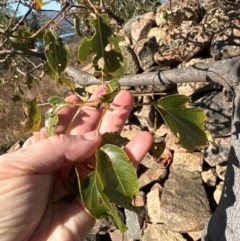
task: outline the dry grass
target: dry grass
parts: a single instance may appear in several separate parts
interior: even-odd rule
[[[14,104],[11,100],[13,95],[13,90],[9,84],[5,84],[0,86],[0,94],[1,98],[0,111],[0,143],[1,149],[6,149],[17,141],[20,140],[24,140],[30,135],[17,135],[13,134],[14,130],[21,130],[20,122],[23,118],[23,113],[22,104],[24,100],[28,100],[32,99],[37,96],[40,96],[39,100],[44,103],[46,102],[48,97],[53,95],[57,95],[65,97],[69,93],[69,89],[66,87],[54,82],[54,81],[47,77],[44,77],[42,81],[38,85],[36,84],[30,90],[21,83],[21,86],[24,90],[24,96],[22,96],[22,101]],[[43,114],[45,110],[42,107],[42,112]],[[18,81],[21,82],[21,80]]]
[[[13,90],[9,83],[4,84],[0,86],[0,150],[5,150],[16,142],[20,140],[24,141],[30,135],[15,135],[12,133],[16,130],[21,130],[20,122],[23,118],[23,112],[22,105],[23,101],[32,99],[37,96],[40,96],[40,100],[43,102],[46,102],[48,97],[55,95],[66,97],[70,93],[68,88],[59,84],[55,82],[46,75],[39,83],[34,85],[32,89],[29,90],[24,84],[25,79],[19,79],[17,84],[19,84],[24,91],[24,96],[22,96],[22,102],[18,102],[14,104],[12,103]],[[71,60],[69,65],[79,69],[90,62],[91,62],[91,57],[87,59],[86,63],[80,66],[77,55],[80,42],[81,42],[81,38],[77,36],[69,40],[68,38],[64,41],[67,42],[71,52]],[[44,114],[45,111],[42,107],[42,113]]]

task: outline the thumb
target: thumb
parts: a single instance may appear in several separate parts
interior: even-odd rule
[[[24,175],[29,175],[37,173],[51,173],[56,171],[66,162],[77,162],[86,159],[92,155],[101,143],[101,135],[97,131],[93,131],[87,133],[83,135],[56,135],[49,138],[44,139],[29,146],[18,150],[18,151],[6,154],[0,157],[0,179],[9,178]]]

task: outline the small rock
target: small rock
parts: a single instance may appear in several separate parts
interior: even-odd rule
[[[230,149],[230,137],[226,138],[216,138],[214,139],[214,143],[209,143],[209,145],[204,149],[202,151],[204,158],[204,159],[211,167],[215,167],[216,165],[227,161],[228,160],[228,156]]]
[[[124,235],[125,236],[134,240],[140,240],[142,235],[141,234],[141,230],[140,226],[136,212],[127,210],[128,209],[124,209],[124,211],[126,219],[126,225],[128,228],[128,229]]]
[[[121,49],[123,56],[127,58],[128,60],[128,66],[125,74],[127,75],[136,74],[139,72],[140,68],[140,66],[136,55],[132,48],[129,46],[121,46]]]
[[[240,39],[240,32],[239,30],[240,26],[240,22],[237,18],[231,22],[230,26],[228,26],[219,31],[218,32],[218,33],[214,35],[211,45],[210,49],[210,53],[214,60],[217,60],[230,58],[235,57],[240,55],[240,48],[239,46],[240,42],[239,37]]]
[[[88,234],[84,241],[100,241],[100,236],[96,234]]]
[[[203,156],[202,154],[197,152],[193,153],[184,152],[180,151],[176,151],[174,152],[173,161],[171,167],[172,168],[182,170],[182,169],[194,172],[201,172],[202,170],[203,160]]]
[[[202,232],[204,231],[200,231],[196,232],[189,232],[188,234],[192,239],[192,241],[199,241],[201,239],[202,235]]]
[[[144,234],[142,238],[142,241],[160,241],[158,240],[165,241],[187,241],[180,233],[169,231],[164,225],[158,224],[148,224],[147,228],[144,232]]]
[[[199,172],[192,172],[185,170],[178,170],[172,169],[170,173],[169,177],[166,181],[162,192],[161,199],[161,220],[166,226],[166,228],[172,231],[177,232],[183,233],[199,231],[203,229],[205,224],[209,218],[211,213],[209,202],[202,181],[201,176]]]
[[[158,181],[162,179],[166,176],[167,172],[167,169],[148,169],[143,173],[142,173],[138,179],[138,183],[139,189],[140,189],[145,186],[155,181]]]
[[[109,232],[109,233],[111,240],[112,241],[121,241],[119,240],[123,241],[124,240],[123,236],[124,238],[124,234],[119,230],[117,229],[112,232]]]
[[[140,127],[136,125],[132,124],[133,125],[125,125],[121,133],[121,136],[124,137],[129,138],[127,139],[131,140],[138,134],[142,131]]]
[[[155,37],[154,36],[152,37],[145,38],[139,41],[134,47],[134,52],[136,53],[140,66],[143,70],[147,69],[155,63],[154,56],[154,55],[157,51],[158,47],[158,44]]]
[[[217,176],[216,172],[214,168],[206,167],[205,167],[201,173],[201,175],[203,182],[209,186],[215,186],[215,184],[216,186]]]
[[[216,172],[218,177],[222,180],[226,179],[225,178],[227,167],[227,162],[226,162],[216,165]]]
[[[216,187],[216,189],[213,194],[214,199],[217,204],[219,204],[220,199],[222,194],[224,183],[222,180]]]
[[[151,189],[149,193],[147,195],[147,208],[148,216],[150,220],[151,223],[155,224],[160,222],[160,197],[162,189],[163,188],[159,185],[161,184],[156,183]]]
[[[141,125],[141,126],[146,127],[150,130],[152,129],[154,124],[153,111],[153,106],[149,105],[145,105],[137,107],[133,110],[133,114],[137,119]],[[149,96],[144,96],[139,98],[139,103],[150,103],[153,101],[151,97]]]
[[[132,205],[135,207],[143,207],[146,203],[146,194],[142,191],[140,191],[135,197],[133,200]]]
[[[224,94],[223,92],[215,91],[214,92],[204,95],[204,96],[193,103],[194,106],[199,107],[205,111],[207,118],[206,123],[206,127],[211,133],[213,137],[220,137],[225,136],[225,135],[230,133],[231,129],[231,116],[232,102],[228,100],[228,99]]]
[[[153,12],[149,12],[149,13],[143,15],[139,17],[138,21],[133,22],[131,26],[131,35],[133,42],[134,43],[138,43],[138,41],[147,37],[149,32],[152,27],[156,26],[155,17]]]

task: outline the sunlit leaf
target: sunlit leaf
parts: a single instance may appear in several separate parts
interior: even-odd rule
[[[155,106],[173,133],[179,140],[179,144],[187,150],[190,151],[197,149],[203,148],[207,141],[211,141],[211,134],[205,129],[204,125],[206,120],[206,116],[203,110],[196,108],[188,108],[185,106],[189,103],[190,99],[183,95],[174,95],[170,96],[164,97],[159,100],[155,102]]]
[[[100,149],[96,151],[96,155],[97,161],[96,170],[100,180],[104,194],[106,194],[108,198],[116,204],[130,210],[134,210],[131,203],[133,198],[138,192],[138,187],[136,171],[132,163],[130,162],[128,157],[124,151],[120,148],[114,145],[106,144]]]
[[[31,100],[26,102],[27,103],[23,103],[24,117],[24,118],[20,123],[22,127],[22,129],[21,134],[25,134],[32,133],[38,130],[39,130],[41,122],[41,113],[37,104],[37,98],[35,98]]]
[[[67,103],[64,99],[58,96],[50,96],[48,99],[48,103],[54,106],[58,106],[61,107],[66,105]]]
[[[106,102],[108,103],[112,101],[119,92],[121,88],[119,83],[118,81],[114,79],[115,80],[111,80],[110,82],[107,86],[106,85],[107,89],[106,93],[102,95],[99,97],[97,98],[102,102]]]
[[[113,33],[109,25],[110,24],[110,20],[107,14],[96,14],[96,18],[92,20],[90,24],[94,27],[95,31],[94,30],[94,35],[90,38],[84,38],[79,48],[78,56],[80,62],[84,62],[89,54],[94,53],[93,62],[95,68],[97,72],[101,70],[105,78],[117,78],[121,77],[125,73],[127,66],[127,59],[122,56],[119,44],[122,41],[124,41],[124,37],[120,35]]]
[[[45,48],[45,52],[49,65],[52,69],[52,70],[58,74],[65,70],[70,58],[70,51],[67,45],[63,43],[63,40],[57,34],[57,33],[52,30],[46,32],[43,39],[44,41]]]
[[[82,36],[80,29],[80,21],[79,17],[75,15],[74,17],[73,15],[73,22],[75,31],[78,36]]]
[[[42,5],[43,5],[42,0],[34,0],[33,3],[32,8],[37,11],[41,11]]]

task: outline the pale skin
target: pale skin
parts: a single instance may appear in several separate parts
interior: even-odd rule
[[[107,111],[101,123],[100,128],[96,132],[102,112],[92,107],[85,107],[77,114],[77,107],[71,106],[63,108],[59,113],[59,122],[56,128],[56,135],[46,139],[46,128],[42,129],[27,140],[22,148],[14,152],[0,156],[0,241],[82,241],[94,226],[95,220],[87,211],[79,198],[71,204],[54,205],[53,202],[58,200],[67,193],[67,179],[70,169],[75,163],[79,162],[79,171],[82,180],[89,172],[86,163],[94,167],[95,161],[93,154],[101,142],[101,134],[110,131],[121,131],[132,108],[117,108],[113,111]],[[147,152],[153,140],[152,134],[146,132],[140,133],[127,144],[125,150],[135,167],[139,164]],[[133,98],[129,91],[121,91],[115,98],[111,107],[128,106],[133,104]],[[104,92],[104,87],[99,87],[95,92],[90,99],[93,100],[102,93]],[[65,99],[70,102],[80,101],[79,97],[73,95]]]

